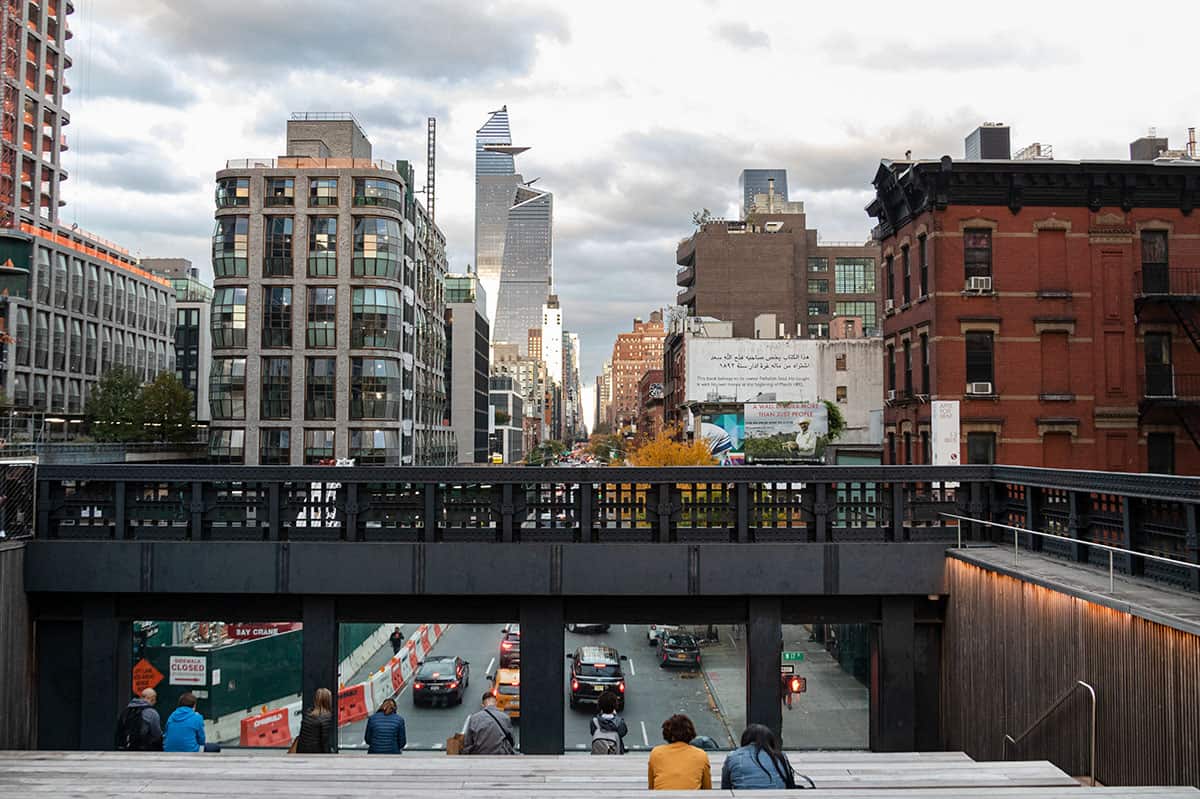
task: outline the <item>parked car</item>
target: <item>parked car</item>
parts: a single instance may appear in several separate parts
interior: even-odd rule
[[[600,633],[607,632],[610,628],[611,624],[579,623],[568,623],[566,626],[567,631],[574,633]]]
[[[428,658],[420,664],[412,684],[413,705],[426,704],[432,706],[439,705],[461,704],[465,691],[469,684],[469,663],[458,656],[437,656]]]
[[[650,624],[647,630],[647,643],[651,646],[656,646],[660,634],[666,632],[678,631],[682,628],[678,625]]]
[[[504,627],[501,631],[502,635],[498,660],[500,668],[515,668],[519,666],[520,660],[520,629],[518,624],[512,624]]]
[[[665,668],[669,666],[683,666],[691,668],[699,668],[701,659],[700,649],[696,640],[692,635],[684,633],[668,633],[659,637],[657,644],[657,655],[660,667]]]
[[[517,720],[520,716],[520,674],[519,669],[502,669],[497,670],[496,674],[492,676],[492,695],[496,698],[497,708],[508,714],[511,719]]]
[[[574,653],[566,656],[572,660],[569,703],[573,709],[585,704],[596,704],[600,696],[609,690],[618,696],[618,709],[623,709],[625,700],[626,686],[621,662],[628,659],[612,647],[604,645],[590,645],[577,648]]]

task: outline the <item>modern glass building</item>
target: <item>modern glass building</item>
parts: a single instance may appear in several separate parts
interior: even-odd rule
[[[476,201],[475,252],[476,270],[488,300],[488,315],[491,322],[492,342],[512,342],[526,355],[528,329],[541,326],[541,309],[549,294],[552,280],[552,235],[553,195],[528,185],[521,174],[516,173],[514,156],[529,149],[512,145],[507,111],[504,107],[493,113],[476,134]]]
[[[743,195],[743,202],[742,213],[744,218],[753,204],[755,194],[768,194],[770,180],[774,178],[774,190],[776,195],[786,201],[788,197],[787,174],[786,169],[744,169],[739,176],[739,186]]]

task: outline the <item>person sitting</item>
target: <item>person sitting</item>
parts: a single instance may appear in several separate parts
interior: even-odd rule
[[[496,709],[496,697],[490,691],[483,693],[480,710],[469,716],[465,727],[462,754],[479,754],[512,755],[516,753],[512,725],[508,715]]]
[[[691,790],[706,790],[712,788],[711,769],[707,753],[689,744],[696,736],[695,726],[687,715],[675,714],[662,723],[662,732],[665,744],[657,746],[651,751],[648,763],[648,787],[652,790],[674,789]]]
[[[204,751],[206,742],[203,717],[194,710],[197,702],[194,693],[186,692],[179,697],[177,709],[168,717],[162,748],[166,752],[197,752]]]
[[[401,754],[406,745],[406,728],[404,718],[397,713],[397,705],[394,699],[388,698],[381,703],[379,708],[368,720],[363,740],[368,744],[368,754]]]
[[[591,738],[591,754],[624,754],[626,750],[624,744],[624,737],[628,732],[626,722],[617,714],[618,698],[612,691],[605,691],[598,699],[599,713],[589,721],[589,731]]]
[[[785,789],[795,786],[794,772],[786,756],[782,752],[778,738],[769,728],[761,724],[749,724],[742,735],[739,748],[728,754],[722,767],[721,788],[725,790],[736,789]]]

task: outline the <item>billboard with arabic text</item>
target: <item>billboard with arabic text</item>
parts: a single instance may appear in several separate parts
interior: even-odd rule
[[[688,340],[686,356],[687,382],[687,400],[701,402],[749,402],[762,394],[774,394],[774,400],[780,402],[814,402],[818,400],[819,343],[813,340],[795,339],[710,339],[693,337]]]

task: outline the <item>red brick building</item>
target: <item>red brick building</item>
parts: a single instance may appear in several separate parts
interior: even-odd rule
[[[648,322],[635,317],[632,332],[618,334],[613,348],[612,361],[612,397],[608,420],[614,432],[637,421],[639,403],[638,386],[644,374],[649,370],[662,369],[665,332],[661,311],[653,311]]]
[[[1200,212],[1200,162],[1159,160],[1153,162],[953,161],[947,156],[940,161],[882,162],[874,180],[877,195],[866,211],[878,220],[885,313],[885,463],[923,463],[929,460],[930,400],[959,400],[963,461],[1104,470],[1200,473]]]
[[[636,423],[638,438],[653,439],[664,429],[664,383],[663,370],[659,368],[646,371],[638,383],[638,414]]]

